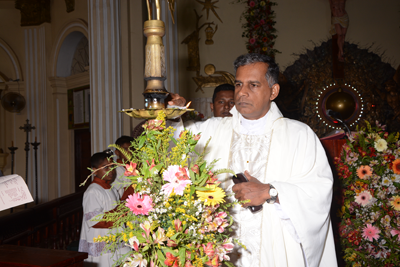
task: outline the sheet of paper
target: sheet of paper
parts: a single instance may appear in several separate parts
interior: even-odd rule
[[[0,211],[31,202],[33,202],[32,196],[23,178],[16,174],[5,176],[0,177]]]

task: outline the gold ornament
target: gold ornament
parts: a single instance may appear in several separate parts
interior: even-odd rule
[[[211,1],[213,0],[206,0],[203,2],[196,0],[199,3],[203,5],[203,9],[201,10],[205,10],[206,8],[207,16],[207,21],[209,16],[209,11],[211,10],[218,19],[223,23],[219,16],[218,15],[214,9],[219,7],[215,6],[215,3],[219,2],[219,0],[212,2]]]
[[[208,28],[207,26],[205,30],[206,35],[206,39],[205,43],[206,45],[210,45],[214,44],[214,41],[212,39],[214,35],[218,29],[218,25],[216,25],[215,30],[211,27],[211,24],[215,25],[214,24],[214,22],[210,22],[212,23],[206,23],[208,24]]]

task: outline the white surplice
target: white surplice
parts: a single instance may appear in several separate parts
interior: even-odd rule
[[[119,198],[117,191],[113,188],[105,189],[98,184],[92,182],[86,190],[83,197],[83,220],[80,239],[79,248],[79,252],[86,252],[89,254],[85,262],[94,263],[89,266],[104,267],[111,267],[118,258],[131,250],[123,244],[119,244],[119,248],[114,253],[110,251],[102,251],[107,244],[104,242],[93,242],[93,237],[106,236],[110,231],[110,229],[104,228],[93,228],[94,225],[98,223],[98,221],[91,220],[96,216],[115,208]]]
[[[232,168],[236,173],[248,170],[252,176],[257,178],[264,183],[271,183],[278,190],[280,205],[264,203],[262,212],[253,215],[248,209],[237,207],[232,211],[238,226],[235,233],[246,246],[247,250],[240,249],[231,257],[238,266],[278,266],[299,267],[307,265],[311,267],[319,266],[326,267],[337,266],[334,243],[329,214],[332,197],[333,176],[325,152],[317,136],[308,126],[300,122],[284,118],[273,101],[267,116],[261,119],[264,126],[260,128],[260,123],[248,121],[245,129],[240,123],[244,120],[234,107],[231,111],[233,118],[212,118],[204,122],[189,123],[184,126],[194,132],[202,135],[197,148],[202,149],[209,138],[212,137],[206,158],[208,162],[219,159],[214,169]],[[219,178],[224,189],[231,190],[233,184],[228,175],[220,175]]]

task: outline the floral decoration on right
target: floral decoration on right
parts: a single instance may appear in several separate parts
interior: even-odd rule
[[[375,127],[366,121],[366,127],[362,128],[352,135],[344,146],[340,158],[334,159],[340,180],[342,193],[342,205],[339,213],[340,219],[339,233],[344,254],[344,260],[347,266],[387,266],[400,266],[400,260],[398,256],[400,249],[400,148],[399,133],[388,133],[384,127],[377,122]]]

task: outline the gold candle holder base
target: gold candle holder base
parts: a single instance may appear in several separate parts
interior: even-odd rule
[[[165,114],[167,119],[175,119],[179,117],[188,111],[192,111],[195,109],[187,109],[169,108],[165,108],[163,109],[128,109],[120,111],[134,118],[141,119],[155,119],[160,111],[163,111]]]

